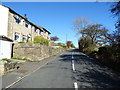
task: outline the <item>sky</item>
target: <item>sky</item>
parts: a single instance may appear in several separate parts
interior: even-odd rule
[[[81,37],[75,34],[77,33],[73,30],[73,24],[75,17],[79,17],[84,16],[88,18],[94,23],[101,24],[107,28],[111,31],[115,30],[114,25],[116,20],[115,19],[111,13],[110,10],[112,3],[110,2],[3,2],[2,4],[8,7],[9,7],[21,15],[24,16],[24,14],[28,14],[27,15],[28,20],[47,29],[47,30],[51,32],[51,36],[56,36],[60,38],[58,42],[66,43],[66,38],[67,36],[67,41],[72,41],[75,46],[77,47],[78,45],[78,39]]]

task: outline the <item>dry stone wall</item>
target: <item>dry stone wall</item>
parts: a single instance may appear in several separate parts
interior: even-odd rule
[[[13,50],[13,57],[26,58],[30,60],[31,61],[39,61],[46,58],[56,55],[65,51],[65,49],[63,48],[59,48],[61,47],[57,48],[49,46],[42,45],[38,43],[37,44],[29,43],[16,43],[15,45],[14,43]]]
[[[0,76],[3,75],[7,74],[6,73],[11,71],[15,69],[17,65],[17,62],[9,63],[7,63],[0,61]]]

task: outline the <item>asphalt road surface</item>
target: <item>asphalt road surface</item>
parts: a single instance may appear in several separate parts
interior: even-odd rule
[[[116,72],[109,68],[101,64],[97,61],[90,58],[82,53],[78,52],[77,48],[66,52],[60,55],[55,57],[52,61],[39,69],[37,71],[26,77],[16,84],[11,87],[12,88],[69,88],[78,90],[78,88],[120,88],[120,73]]]

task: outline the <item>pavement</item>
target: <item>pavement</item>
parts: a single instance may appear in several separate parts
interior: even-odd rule
[[[81,53],[76,49],[75,49],[63,53],[59,55],[43,60],[39,62],[26,62],[22,65],[21,65],[19,69],[12,72],[2,77],[3,82],[2,84],[3,88],[7,88],[11,89],[16,88],[50,88],[63,89],[76,90],[84,88],[107,88],[119,88],[120,90],[120,73],[113,70],[103,65],[97,61]]]
[[[44,59],[38,62],[32,62],[26,61],[26,62],[18,60],[16,61],[20,62],[18,66],[19,66],[19,68],[14,70],[15,71],[10,72],[3,76],[2,77],[2,88],[8,88],[17,83],[27,76],[28,76],[33,73],[40,68],[53,60],[54,60],[54,57],[55,59],[58,55],[54,56],[53,56],[46,59]]]

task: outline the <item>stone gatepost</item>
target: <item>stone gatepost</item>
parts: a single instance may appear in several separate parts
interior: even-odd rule
[[[4,62],[1,61],[0,64],[0,76],[3,75],[4,75],[4,70],[5,72],[4,67]]]

